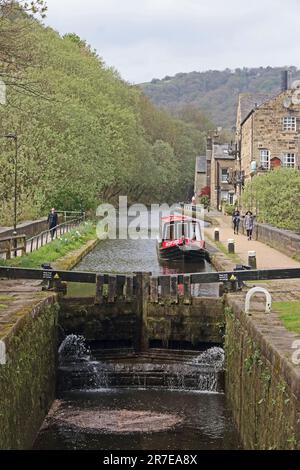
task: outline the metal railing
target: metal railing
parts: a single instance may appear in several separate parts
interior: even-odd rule
[[[26,253],[31,253],[37,250],[47,244],[51,241],[55,239],[59,238],[66,233],[80,225],[84,220],[85,218],[82,214],[79,218],[65,222],[59,225],[52,229],[49,229],[27,240],[26,241]]]
[[[57,214],[63,216],[64,223],[74,219],[75,218],[82,218],[84,221],[86,218],[86,213],[82,211],[57,211]]]

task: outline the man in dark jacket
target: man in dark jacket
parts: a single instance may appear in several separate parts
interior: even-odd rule
[[[58,215],[53,207],[52,209],[48,216],[48,221],[49,229],[51,234],[51,238],[53,241],[56,232],[56,228],[58,225]]]

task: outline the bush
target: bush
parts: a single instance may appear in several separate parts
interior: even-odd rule
[[[246,185],[242,200],[244,210],[251,210],[256,213],[258,222],[269,224],[279,228],[291,230],[298,232],[300,231],[300,206],[299,202],[300,194],[300,172],[293,169],[279,168],[264,175],[254,177],[252,182]]]
[[[236,208],[236,207],[230,204],[226,203],[224,206],[224,211],[226,215],[228,215],[232,216]]]

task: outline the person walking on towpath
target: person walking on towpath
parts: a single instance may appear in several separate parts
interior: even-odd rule
[[[251,241],[252,239],[253,230],[254,226],[254,220],[253,215],[251,211],[248,211],[246,214],[244,222],[244,226],[247,233],[248,240]]]
[[[234,229],[234,234],[239,234],[240,218],[240,211],[236,208],[233,213],[232,218],[233,225]]]
[[[51,236],[52,241],[53,240],[55,235],[57,226],[58,226],[58,215],[55,209],[53,207],[52,209],[48,216],[48,224]]]

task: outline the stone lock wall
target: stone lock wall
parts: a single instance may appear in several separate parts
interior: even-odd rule
[[[19,322],[3,340],[6,344],[7,356],[7,365],[0,365],[0,449],[9,450],[22,450],[31,448],[41,425],[50,408],[55,397],[57,340],[57,323],[58,307],[53,298],[48,298],[26,312],[21,313]]]
[[[194,298],[188,306],[181,301],[175,304],[167,301],[162,301],[155,303],[147,302],[141,303],[137,298],[128,303],[120,300],[110,304],[95,305],[94,299],[61,299],[61,308],[59,318],[60,325],[67,334],[77,334],[82,335],[89,341],[93,341],[103,345],[107,344],[116,347],[127,344],[139,351],[144,351],[148,349],[151,342],[158,342],[163,347],[168,347],[171,342],[186,344],[193,347],[202,344],[222,344],[224,332],[224,312],[222,299],[212,298]]]
[[[287,356],[280,353],[273,341],[275,339],[280,346],[284,340],[284,334],[289,335],[288,344],[292,344],[292,338],[293,334],[286,331],[276,323],[276,317],[269,317],[270,325],[263,324],[265,320],[247,317],[243,312],[239,304],[229,300],[226,312],[226,338],[225,342],[226,364],[226,392],[233,411],[234,419],[246,450],[286,450],[300,449],[300,371],[295,369],[288,360]],[[269,331],[273,336],[269,337]],[[259,327],[260,322],[263,326]]]

